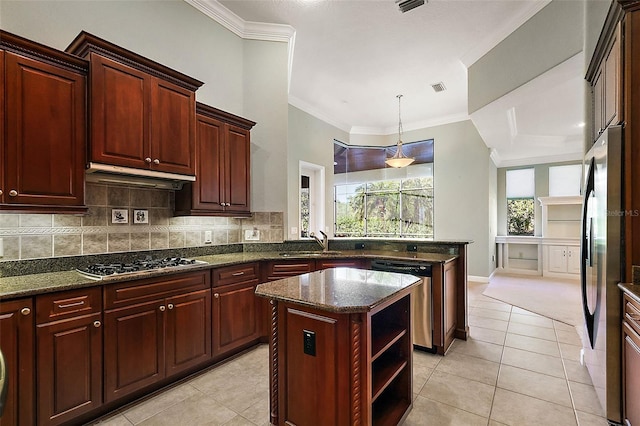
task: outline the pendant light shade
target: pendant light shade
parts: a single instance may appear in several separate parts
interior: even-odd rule
[[[416,159],[409,157],[405,156],[402,150],[402,126],[400,104],[402,95],[397,95],[398,101],[399,120],[398,127],[398,136],[397,149],[395,154],[391,157],[386,159],[385,162],[388,166],[396,168],[400,168],[408,166],[413,163]]]

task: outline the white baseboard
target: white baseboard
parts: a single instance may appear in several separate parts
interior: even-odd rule
[[[484,283],[489,283],[489,277],[482,276],[468,275],[467,279],[470,281]]]

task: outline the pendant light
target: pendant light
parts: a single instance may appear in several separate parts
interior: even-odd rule
[[[406,167],[413,163],[416,159],[409,157],[405,156],[402,150],[402,126],[400,104],[402,95],[397,95],[398,101],[399,120],[398,127],[398,136],[397,149],[395,154],[391,157],[386,159],[385,163],[391,167],[398,168]]]

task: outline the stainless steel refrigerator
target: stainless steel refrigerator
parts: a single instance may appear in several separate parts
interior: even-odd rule
[[[582,301],[584,316],[585,336],[583,336],[584,360],[607,418],[611,422],[620,423],[622,419],[621,338],[621,292],[617,286],[622,276],[622,220],[625,213],[622,206],[622,130],[620,126],[608,127],[585,156],[585,178],[582,189],[583,199],[581,250],[582,263],[581,268]]]

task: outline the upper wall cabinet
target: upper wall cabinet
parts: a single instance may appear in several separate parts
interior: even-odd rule
[[[251,121],[200,103],[197,103],[196,133],[197,139],[196,147],[197,181],[184,184],[183,189],[175,194],[176,215],[215,215],[244,216],[250,214],[250,130],[256,123]]]
[[[90,60],[90,88],[91,92],[90,111],[91,126],[89,160],[95,163],[186,175],[195,176],[195,92],[203,83],[169,68],[85,32],[81,32],[66,50],[72,53]]]
[[[0,30],[0,210],[64,213],[79,213],[87,211],[84,205],[84,168],[86,153],[86,78],[88,67],[87,61]]]
[[[608,126],[618,124],[623,121],[622,112],[622,40],[620,23],[616,22],[612,32],[607,33],[607,38],[601,38],[598,43],[598,48],[594,54],[587,73],[587,78],[592,86],[592,119],[593,127],[592,138],[594,142]]]

